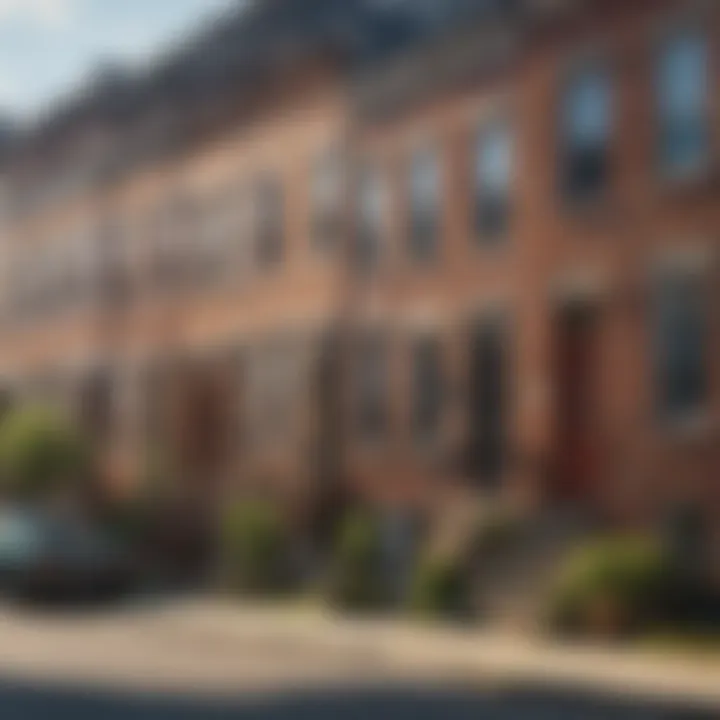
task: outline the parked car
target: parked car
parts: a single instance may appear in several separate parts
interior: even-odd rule
[[[15,599],[49,601],[69,601],[108,598],[122,593],[131,587],[133,574],[127,554],[103,532],[89,523],[62,518],[36,511],[20,510],[6,510],[0,513],[0,593]]]

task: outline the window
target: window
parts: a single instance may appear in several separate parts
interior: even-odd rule
[[[430,260],[436,254],[440,211],[440,171],[437,154],[426,149],[414,154],[410,164],[409,191],[409,217],[410,251],[414,260]]]
[[[145,218],[145,231],[147,235],[146,257],[144,258],[146,279],[148,285],[155,287],[163,284],[167,273],[166,246],[166,239],[169,232],[168,208],[161,202],[151,208]]]
[[[109,304],[121,302],[127,299],[130,291],[130,273],[126,263],[124,254],[128,239],[125,225],[120,219],[112,217],[108,219],[99,226],[96,240],[97,246],[97,275],[96,280],[101,302]]]
[[[561,183],[564,197],[571,201],[586,201],[597,197],[605,191],[609,175],[609,148],[612,127],[611,88],[609,73],[603,67],[587,66],[575,73],[566,87],[561,110]]]
[[[705,296],[703,285],[697,275],[689,272],[679,272],[662,277],[656,292],[656,366],[660,412],[663,419],[675,420],[690,416],[703,409],[708,391],[708,383],[706,359],[706,337]]]
[[[212,283],[223,279],[224,274],[230,271],[238,223],[239,207],[242,203],[237,196],[237,188],[233,185],[228,185],[202,197],[198,204],[198,233],[193,239],[193,279],[200,283]]]
[[[507,359],[505,329],[502,322],[494,318],[480,323],[472,332],[470,347],[470,359],[468,436],[469,440],[468,456],[470,476],[486,485],[493,486],[502,475],[507,447]]]
[[[113,428],[113,421],[115,414],[115,397],[113,376],[110,370],[104,369],[92,373],[84,381],[80,401],[80,416],[82,425],[85,431],[89,433],[94,441],[102,443],[107,441],[111,437]]]
[[[677,175],[695,171],[706,162],[709,148],[709,79],[708,68],[709,62],[707,41],[700,32],[686,32],[675,36],[664,44],[661,51],[658,68],[659,142],[659,161],[661,169],[666,175]]]
[[[418,441],[422,442],[430,440],[436,436],[440,427],[443,403],[443,379],[441,346],[435,338],[424,337],[414,343],[412,362],[412,421],[414,437]]]
[[[474,208],[476,233],[481,240],[493,240],[506,234],[509,226],[511,205],[510,198],[512,179],[513,151],[513,141],[509,126],[505,123],[496,122],[481,129],[477,139],[475,157],[475,197]]]
[[[233,185],[230,193],[234,198],[232,204],[234,208],[233,221],[233,227],[230,244],[229,256],[234,267],[243,270],[247,270],[254,260],[254,198],[252,190],[252,185],[247,183],[243,178],[239,178]]]
[[[359,344],[355,360],[356,379],[355,384],[356,393],[357,429],[359,434],[364,441],[375,441],[381,439],[386,432],[389,419],[387,402],[388,392],[388,365],[387,348],[384,338],[379,335],[372,335],[362,339]]]
[[[259,346],[251,353],[248,365],[247,394],[249,416],[246,423],[251,434],[254,448],[266,449],[289,437],[292,431],[293,404],[297,395],[296,390],[297,370],[295,349],[291,341],[285,338],[280,338]]]
[[[335,150],[324,154],[317,160],[313,169],[312,188],[312,235],[314,248],[320,253],[327,252],[337,245],[342,231],[343,211],[343,186],[342,167],[339,154]]]
[[[228,255],[238,224],[238,207],[239,203],[236,186],[230,185],[216,188],[201,199],[200,236],[199,243],[202,247],[201,254],[212,262],[212,258],[219,260]]]
[[[167,290],[181,287],[187,273],[188,265],[188,251],[197,229],[198,208],[195,198],[185,190],[179,190],[172,193],[156,208],[150,220],[152,237],[151,277],[153,285]]]
[[[361,269],[369,269],[377,265],[382,252],[382,243],[384,232],[385,215],[387,198],[386,189],[383,177],[378,169],[366,169],[360,177],[359,196],[359,222],[357,242],[357,263]]]
[[[258,264],[262,267],[271,267],[281,261],[283,252],[283,198],[282,189],[278,182],[269,178],[263,178],[256,187],[255,202],[255,229],[256,257]]]

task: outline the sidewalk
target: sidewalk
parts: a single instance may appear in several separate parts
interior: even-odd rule
[[[720,658],[685,657],[638,649],[620,649],[601,646],[575,646],[558,644],[543,638],[523,636],[490,630],[417,625],[406,621],[386,620],[360,620],[337,617],[315,609],[276,606],[262,607],[234,604],[223,601],[209,600],[190,603],[168,611],[164,619],[167,628],[240,642],[256,639],[320,649],[346,652],[405,671],[432,672],[448,677],[481,682],[538,685],[645,699],[685,702],[720,710]]]

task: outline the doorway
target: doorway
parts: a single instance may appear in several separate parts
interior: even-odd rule
[[[468,396],[469,405],[468,412],[469,426],[468,469],[473,481],[485,490],[493,491],[499,488],[505,468],[508,442],[508,403],[509,354],[507,344],[507,329],[502,317],[492,317],[484,319],[472,328],[470,344],[470,366]]]
[[[570,503],[586,500],[592,493],[597,481],[599,461],[598,425],[599,415],[599,310],[594,304],[587,302],[577,302],[560,307],[555,323],[554,358],[553,379],[555,390],[554,495],[556,500]]]
[[[234,389],[227,374],[222,367],[212,364],[197,364],[186,369],[179,378],[174,405],[172,443],[178,466],[188,482],[192,484],[201,497],[212,498],[219,489],[218,484],[230,466],[232,458],[234,419]]]

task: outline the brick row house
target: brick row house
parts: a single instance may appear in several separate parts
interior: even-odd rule
[[[117,486],[134,487],[154,467],[192,507],[212,509],[228,492],[274,492],[303,513],[337,490],[391,509],[429,511],[455,499],[507,496],[547,505],[582,505],[616,521],[664,522],[678,508],[695,505],[715,528],[720,511],[720,324],[718,296],[720,7],[703,0],[368,2],[263,0],[233,15],[139,80],[112,73],[18,139],[3,161],[1,372],[9,398],[56,402],[79,416],[104,450],[105,473]]]
[[[717,256],[718,36],[718,11],[710,3],[606,2],[525,26],[487,23],[426,46],[360,88],[363,172],[358,199],[368,230],[360,239],[364,272],[353,297],[357,316],[372,335],[370,356],[382,355],[387,378],[375,401],[383,407],[385,428],[371,428],[372,440],[389,440],[386,453],[361,453],[352,462],[391,494],[405,486],[447,487],[448,478],[483,489],[510,488],[555,502],[584,502],[618,516],[656,518],[688,503],[717,508],[719,494]]]

